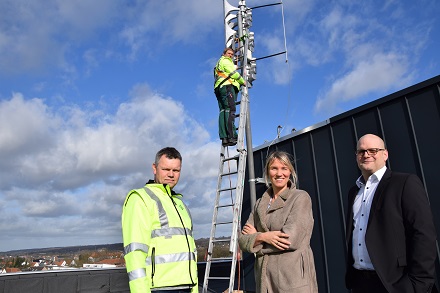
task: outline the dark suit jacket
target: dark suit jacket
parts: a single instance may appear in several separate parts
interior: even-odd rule
[[[365,239],[368,252],[374,267],[383,284],[389,292],[401,293],[408,292],[431,292],[435,279],[436,241],[436,234],[431,211],[424,187],[417,175],[392,172],[388,168],[376,189],[371,207]],[[353,226],[353,204],[359,188],[355,186],[349,191],[346,235],[348,251],[347,256],[347,269],[345,278],[347,288],[352,288],[353,276],[352,236]]]

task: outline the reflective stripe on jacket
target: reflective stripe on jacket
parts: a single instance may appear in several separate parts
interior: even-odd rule
[[[192,288],[193,293],[198,292],[197,281],[197,252],[192,232],[192,219],[188,209],[181,199],[181,195],[173,192],[168,185],[149,183],[144,188],[130,191],[125,199],[122,215],[122,226],[126,266],[129,277],[129,282],[131,293],[150,292],[152,288]]]
[[[222,56],[218,61],[214,69],[214,89],[220,85],[221,86],[229,84],[235,85],[234,86],[239,89],[240,85],[244,85],[244,80],[241,76],[236,70],[236,66],[233,62],[231,58],[224,56]]]

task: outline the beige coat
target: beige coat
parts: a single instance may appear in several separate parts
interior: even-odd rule
[[[269,210],[268,207],[273,188],[269,188],[257,202],[247,222],[255,227],[258,232],[254,234],[239,236],[239,244],[241,249],[246,252],[255,253],[256,257],[254,270],[256,281],[256,293],[276,293],[280,292],[299,293],[318,292],[313,254],[310,245],[310,241],[314,221],[312,211],[311,199],[307,192],[292,187],[283,191],[271,204]],[[254,243],[258,234],[269,231],[281,231],[289,235],[290,246],[288,250],[282,251],[267,243],[263,243],[254,247]]]

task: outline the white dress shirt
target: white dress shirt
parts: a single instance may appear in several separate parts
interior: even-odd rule
[[[361,175],[357,180],[356,185],[360,188],[353,204],[353,224],[354,226],[352,242],[352,252],[354,260],[353,267],[359,270],[375,270],[369,256],[365,241],[365,239],[371,206],[374,196],[375,191],[387,168],[384,166],[369,177],[366,183]]]

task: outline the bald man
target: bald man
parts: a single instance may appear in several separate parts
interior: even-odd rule
[[[347,255],[346,287],[354,293],[365,293],[370,292],[379,293],[432,292],[435,282],[436,234],[431,210],[423,184],[416,175],[393,172],[386,167],[388,152],[382,139],[374,134],[366,134],[360,138],[357,144],[356,155],[357,164],[362,174],[349,192],[348,203],[346,237],[348,250]]]

